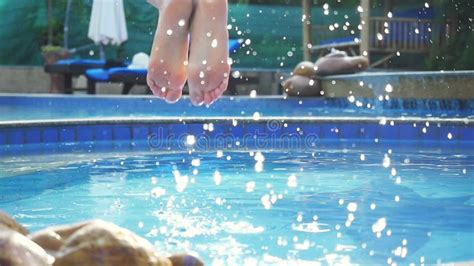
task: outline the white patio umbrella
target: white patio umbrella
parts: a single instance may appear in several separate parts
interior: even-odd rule
[[[105,58],[103,51],[103,45],[119,45],[126,41],[128,38],[125,16],[123,4],[123,0],[94,0],[93,4],[88,33],[88,37],[101,47],[101,59]]]

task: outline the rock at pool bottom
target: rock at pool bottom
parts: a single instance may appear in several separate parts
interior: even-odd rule
[[[201,260],[190,255],[184,254],[174,255],[168,258],[159,255],[152,245],[147,240],[136,235],[130,231],[114,224],[98,220],[89,221],[70,225],[51,227],[26,236],[17,231],[27,233],[26,229],[19,224],[12,218],[4,213],[0,213],[0,260],[0,265],[18,266],[23,265],[52,265],[56,266],[69,265],[111,265],[129,265],[166,266],[176,265],[197,266],[204,265]]]

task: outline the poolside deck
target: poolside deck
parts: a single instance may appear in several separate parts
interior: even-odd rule
[[[384,97],[387,95],[392,98],[453,99],[474,99],[474,71],[434,71],[432,72],[369,72],[347,75],[330,76],[323,78],[322,84],[326,97],[347,97],[351,95],[356,97],[373,98]],[[387,93],[386,89],[388,84],[390,84],[392,91]]]

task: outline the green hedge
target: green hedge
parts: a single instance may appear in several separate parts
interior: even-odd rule
[[[235,66],[244,67],[273,68],[291,68],[302,60],[302,46],[301,7],[297,5],[253,5],[230,3],[229,22],[232,26],[230,33],[231,38],[251,39],[251,44],[232,56],[236,62]],[[0,0],[0,65],[39,65],[43,63],[39,48],[46,43],[47,23],[45,0]],[[467,6],[462,13],[463,24],[459,33],[448,49],[440,49],[434,44],[431,58],[410,60],[415,57],[395,58],[392,67],[399,67],[439,69],[473,69],[474,38],[472,22],[472,4],[467,0],[460,0]],[[129,39],[126,43],[118,47],[108,46],[106,52],[108,58],[130,59],[136,52],[149,52],[151,46],[157,20],[158,12],[143,0],[124,0]],[[331,5],[331,15],[324,15],[321,5],[316,5],[313,9],[313,24],[320,26],[312,32],[316,44],[323,39],[347,36],[348,32],[341,29],[328,33],[327,27],[336,22],[341,25],[348,21],[354,28],[358,24],[359,16],[354,5],[340,4]],[[70,24],[70,47],[78,47],[93,43],[87,37],[87,33],[92,0],[74,1]],[[62,45],[62,25],[67,0],[54,0],[54,20],[55,44]],[[74,55],[83,58],[97,58],[99,53],[96,46]],[[375,1],[375,7],[371,14],[378,15],[382,14],[382,7]],[[397,1],[397,8],[412,8],[413,4],[404,6]],[[449,3],[436,10],[449,10]],[[356,29],[355,36],[359,34]]]

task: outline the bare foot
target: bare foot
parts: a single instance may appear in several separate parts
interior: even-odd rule
[[[152,49],[150,61],[148,69],[147,83],[155,95],[171,103],[178,101],[182,95],[182,90],[186,81],[187,77],[188,52],[189,46],[189,22],[193,8],[193,4],[191,0],[184,1],[182,0],[149,0],[149,2],[159,9],[159,19]]]
[[[190,93],[190,98],[193,104],[197,105],[206,104],[211,104],[220,97],[227,88],[230,68],[228,61],[229,54],[228,49],[227,10],[227,0],[199,0],[195,2],[195,11],[190,30],[191,32],[191,42],[188,75],[188,81]]]

